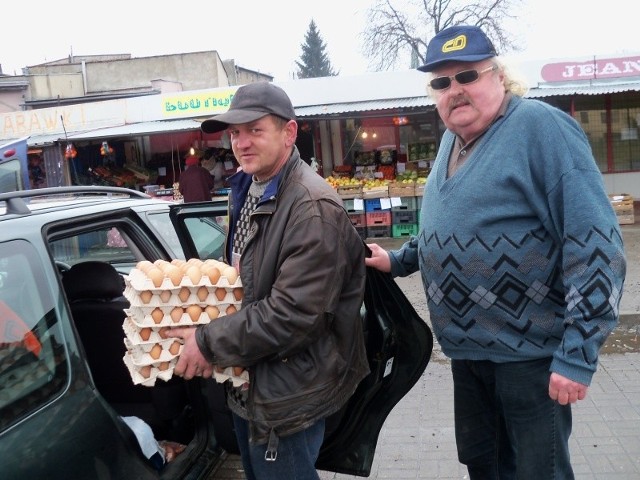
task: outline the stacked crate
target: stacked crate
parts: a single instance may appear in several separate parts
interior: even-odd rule
[[[416,235],[418,231],[418,203],[415,194],[415,182],[408,182],[406,183],[397,183],[390,185],[389,191],[391,202],[391,236],[394,238],[408,237],[412,235]]]
[[[378,192],[385,195],[375,198],[364,198],[367,238],[391,237],[391,214],[390,203],[387,190],[386,192]]]
[[[615,194],[613,195],[609,195],[610,200],[615,212],[620,225],[635,224],[634,207],[634,201],[632,196],[627,194]]]
[[[363,198],[355,198],[347,199],[343,198],[343,204],[350,218],[353,225],[354,225],[360,236],[364,241],[367,237],[366,224],[366,216]]]

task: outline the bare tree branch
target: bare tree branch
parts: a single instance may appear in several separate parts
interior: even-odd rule
[[[475,25],[481,27],[501,53],[518,50],[513,37],[504,27],[505,21],[519,18],[514,12],[522,4],[522,0],[477,0],[471,3],[460,0],[406,0],[402,2],[387,0],[377,0],[367,12],[367,27],[361,35],[363,42],[362,52],[369,61],[369,66],[375,70],[388,70],[396,68],[414,68],[424,62],[428,43],[433,36],[443,29],[456,25]]]

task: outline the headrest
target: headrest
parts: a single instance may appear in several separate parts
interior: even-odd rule
[[[62,282],[69,301],[80,299],[103,299],[108,300],[122,296],[124,291],[124,278],[117,272],[113,266],[107,263],[98,261],[87,261],[73,265],[68,271],[63,274]]]

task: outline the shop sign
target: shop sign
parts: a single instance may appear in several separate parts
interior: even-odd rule
[[[190,117],[222,113],[228,110],[231,101],[238,87],[219,89],[196,92],[184,92],[172,95],[166,95],[162,97],[162,112],[164,117]]]
[[[602,59],[595,59],[583,62],[566,62],[546,64],[542,68],[541,74],[544,81],[549,82],[563,82],[581,80],[607,79],[640,76],[640,57],[626,57]]]

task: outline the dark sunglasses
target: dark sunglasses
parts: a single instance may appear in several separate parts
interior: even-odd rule
[[[463,85],[470,84],[478,80],[481,74],[498,69],[496,65],[491,66],[479,71],[474,69],[462,71],[452,76],[442,76],[434,78],[430,81],[430,85],[433,90],[443,90],[450,87],[452,79],[455,79],[457,83]]]

